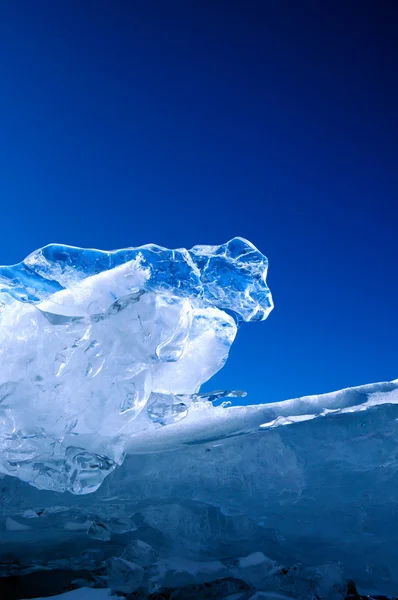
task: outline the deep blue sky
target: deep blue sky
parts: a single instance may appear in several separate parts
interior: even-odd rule
[[[1,213],[0,264],[16,263],[37,247],[53,242],[107,249],[153,242],[170,247],[221,243],[236,235],[247,237],[270,258],[269,281],[277,307],[266,322],[242,327],[226,367],[206,388],[233,387],[249,390],[249,402],[269,401],[398,377],[398,278],[397,274],[398,166],[398,5],[396,1],[219,0],[76,1],[4,0],[0,7],[0,183]]]

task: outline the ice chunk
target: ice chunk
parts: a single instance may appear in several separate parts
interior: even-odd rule
[[[153,394],[148,407],[148,416],[154,423],[158,423],[162,425],[166,425],[178,422],[187,416],[188,412],[188,404],[181,401],[180,396],[176,396],[161,394]]]
[[[109,527],[100,521],[95,520],[88,526],[87,533],[90,538],[103,541],[109,541],[111,538],[111,531]]]
[[[239,237],[221,246],[197,246],[190,250],[169,250],[153,245],[107,252],[52,245],[31,254],[23,263],[0,269],[0,472],[19,478],[41,489],[85,494],[97,490],[105,477],[123,462],[127,445],[132,435],[152,428],[173,425],[186,417],[192,404],[200,402],[199,387],[224,365],[240,321],[264,320],[272,308],[271,295],[266,283],[267,259],[250,243]]]
[[[126,594],[132,593],[139,587],[144,577],[144,569],[138,565],[122,558],[112,559],[110,571],[110,581],[111,589],[117,592],[128,593]]]
[[[157,556],[157,552],[152,546],[145,542],[139,539],[135,539],[130,543],[127,546],[125,550],[125,556],[128,560],[136,563],[144,567],[147,567],[155,563]]]

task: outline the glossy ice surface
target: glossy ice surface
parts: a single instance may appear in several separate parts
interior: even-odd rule
[[[240,322],[265,319],[273,305],[266,281],[267,259],[248,242],[238,238],[223,246],[171,251],[153,245],[108,253],[51,245],[31,255],[22,264],[0,270],[0,576],[20,575],[21,592],[12,598],[23,598],[23,589],[40,597],[79,586],[64,599],[107,598],[113,593],[137,599],[218,600],[343,600],[348,582],[354,580],[360,592],[372,595],[398,593],[398,381],[370,385],[272,404],[251,406],[216,406],[214,401],[244,394],[235,390],[202,394],[199,387],[223,366]],[[16,582],[11,578],[1,581],[3,587]]]
[[[272,309],[271,295],[266,283],[267,259],[250,243],[239,237],[221,246],[197,246],[190,250],[170,250],[152,245],[109,252],[51,245],[34,252],[18,265],[0,268],[0,471],[28,482],[38,488],[82,494],[96,491],[106,475],[123,462],[127,442],[133,433],[168,425],[185,417],[193,403],[204,401],[198,394],[201,385],[224,365],[240,321],[264,320]]]

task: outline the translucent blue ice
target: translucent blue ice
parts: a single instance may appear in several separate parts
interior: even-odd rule
[[[141,289],[132,287],[130,291],[143,290],[156,293],[171,293],[182,297],[197,298],[218,308],[232,311],[246,321],[264,320],[273,308],[271,293],[266,282],[268,260],[254,245],[242,238],[237,237],[220,246],[196,246],[189,250],[183,249],[171,250],[152,244],[139,247],[122,249],[108,252],[94,249],[86,249],[56,244],[51,244],[32,253],[21,263],[11,266],[0,266],[0,298],[7,304],[10,296],[22,302],[38,303],[56,292],[66,289],[77,282],[130,263],[138,263],[143,271],[147,271],[147,277]]]
[[[272,298],[266,282],[268,261],[252,244],[239,237],[221,246],[196,246],[191,250],[171,250],[151,245],[108,252],[57,245],[49,245],[33,253],[18,265],[0,268],[0,472],[17,477],[39,488],[83,494],[95,491],[110,472],[124,460],[126,446],[133,434],[154,427],[164,427],[184,419],[193,405],[210,400],[199,394],[200,386],[224,365],[240,322],[264,320],[272,309]]]
[[[56,571],[52,593],[63,590],[66,577],[71,586],[106,586],[116,593],[138,598],[177,598],[181,600],[344,600],[349,580],[372,599],[380,593],[396,595],[398,588],[398,458],[398,380],[265,405],[225,407],[224,399],[244,394],[238,391],[201,392],[199,387],[224,365],[240,322],[266,318],[273,305],[266,282],[267,260],[249,243],[237,238],[224,246],[172,251],[152,246],[109,253],[51,245],[33,254],[19,265],[1,268],[0,357],[0,576],[32,574],[48,584],[50,570]],[[89,596],[108,596],[97,589]]]

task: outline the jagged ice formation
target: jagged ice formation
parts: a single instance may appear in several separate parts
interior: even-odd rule
[[[149,427],[166,425],[184,417],[192,403],[200,401],[199,387],[223,366],[236,333],[238,320],[252,321],[265,319],[273,307],[271,295],[266,283],[267,260],[250,242],[236,238],[222,246],[197,246],[190,250],[169,250],[153,245],[109,252],[51,245],[33,253],[21,264],[0,269],[0,471],[19,478],[39,488],[81,494],[95,491],[108,473],[123,462],[126,444],[133,433]]]
[[[47,595],[81,587],[67,599],[106,598],[111,593],[137,600],[207,600],[211,598],[234,600],[343,600],[353,580],[362,594],[394,594],[398,589],[398,532],[397,509],[398,481],[398,381],[376,384],[272,404],[252,406],[215,406],[213,401],[239,394],[230,392],[201,395],[199,386],[223,365],[240,321],[265,319],[273,305],[265,279],[268,261],[248,242],[236,238],[223,246],[171,251],[151,246],[108,253],[49,245],[14,267],[0,268],[0,378],[0,471],[0,575],[7,600]]]

